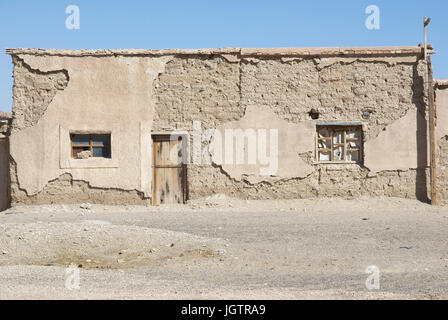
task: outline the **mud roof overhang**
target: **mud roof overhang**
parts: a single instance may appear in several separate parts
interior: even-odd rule
[[[76,57],[89,56],[153,56],[176,55],[235,55],[243,57],[261,57],[265,56],[294,57],[330,57],[353,56],[418,56],[423,54],[423,45],[417,46],[374,47],[339,47],[293,48],[228,48],[206,49],[164,49],[160,50],[144,49],[107,49],[87,50],[83,49],[79,50],[59,49],[21,48],[5,50],[6,54],[13,55],[19,55],[26,54],[31,55],[54,56],[72,56]],[[431,45],[428,45],[428,53],[432,54],[435,53]]]

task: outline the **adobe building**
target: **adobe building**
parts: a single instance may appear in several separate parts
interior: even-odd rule
[[[245,199],[280,199],[329,197],[390,196],[428,201],[430,193],[429,166],[428,95],[426,70],[422,46],[409,47],[240,49],[236,48],[189,50],[76,50],[6,49],[14,64],[13,115],[9,131],[9,196],[12,204],[75,203],[85,202],[117,204],[121,203],[148,204],[181,203],[187,200],[218,193]],[[437,112],[436,140],[437,144],[437,187],[440,203],[448,198],[448,81],[434,81]]]

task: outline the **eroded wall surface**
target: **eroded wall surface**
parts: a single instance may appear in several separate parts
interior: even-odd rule
[[[10,140],[12,196],[13,202],[58,202],[83,200],[73,186],[79,182],[93,194],[100,188],[105,196],[92,196],[91,200],[100,202],[105,197],[111,202],[140,202],[150,197],[150,147],[148,143],[141,147],[141,140],[147,141],[150,136],[153,113],[152,94],[153,80],[162,72],[169,57],[148,58],[142,57],[81,57],[19,55],[14,57],[14,95],[13,118]],[[87,166],[71,164],[66,161],[67,152],[61,152],[70,144],[69,133],[71,129],[88,131],[111,130],[113,138],[112,145],[113,161],[93,161]]]
[[[436,122],[437,156],[437,183],[438,195],[441,200],[445,202],[448,201],[448,80],[440,81],[440,84],[436,84],[435,101],[436,99],[436,112],[437,118]]]
[[[220,193],[243,198],[300,198],[342,196],[379,195],[427,199],[426,98],[424,92],[424,66],[417,55],[392,55],[332,57],[270,55],[230,50],[222,53],[199,52],[186,54],[173,53],[156,55],[52,55],[24,53],[15,55],[14,118],[11,137],[11,163],[12,197],[14,202],[66,202],[90,199],[94,202],[146,202],[151,198],[151,161],[150,132],[187,131],[193,146],[194,121],[199,122],[201,131],[201,150],[207,150],[214,141],[214,130],[239,129],[280,129],[278,170],[269,176],[259,174],[260,164],[239,166],[223,164],[211,155],[212,163],[188,163],[187,183],[190,198]],[[350,121],[363,124],[364,160],[362,164],[320,164],[315,162],[314,134],[316,121]],[[72,128],[90,130],[109,128],[116,137],[116,161],[87,168],[72,167],[62,154],[67,153],[61,140]],[[309,113],[312,108],[319,111],[319,120],[312,120]],[[364,110],[372,112],[369,120],[362,117]]]
[[[200,120],[203,132],[211,128],[223,131],[230,128],[253,129],[278,127],[286,139],[279,139],[279,149],[281,154],[277,175],[262,178],[257,171],[258,166],[234,165],[229,166],[216,161],[209,165],[190,164],[188,168],[188,184],[191,198],[217,193],[223,193],[242,198],[303,198],[329,196],[353,197],[363,195],[380,195],[415,198],[427,201],[426,116],[426,99],[423,92],[424,64],[415,57],[377,57],[347,58],[245,57],[229,60],[218,57],[211,57],[207,64],[202,57],[177,58],[169,63],[165,71],[155,82],[156,110],[169,110],[169,112],[157,112],[157,120],[154,125],[161,128],[171,123],[174,127],[186,129],[193,136],[192,120]],[[353,121],[362,123],[364,138],[364,165],[348,164],[340,165],[318,164],[314,163],[314,127],[317,120],[311,120],[309,113],[311,109],[317,109],[321,115],[318,121]],[[213,138],[205,134],[201,147],[206,148]],[[372,111],[370,119],[366,120],[362,118],[363,111]],[[310,125],[313,132],[307,132],[305,140],[303,134]]]

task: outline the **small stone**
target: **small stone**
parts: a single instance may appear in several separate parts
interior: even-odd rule
[[[87,259],[86,262],[89,263],[91,262],[91,259]]]
[[[89,203],[84,203],[80,205],[80,208],[83,209],[90,210],[91,208],[91,204]]]
[[[8,251],[4,250],[3,249],[2,254],[8,254]]]
[[[175,246],[174,245],[174,243],[172,243],[168,246],[171,247]]]

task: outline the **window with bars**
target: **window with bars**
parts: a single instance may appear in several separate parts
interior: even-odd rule
[[[111,149],[110,145],[111,139],[111,134],[70,134],[71,142],[72,158],[81,159],[86,159],[92,157],[111,158]]]
[[[361,126],[351,126],[329,125],[327,126],[317,126],[316,143],[316,157],[319,162],[350,163],[361,163],[362,159],[362,133]]]

